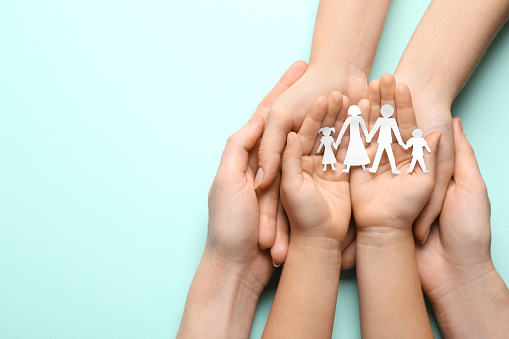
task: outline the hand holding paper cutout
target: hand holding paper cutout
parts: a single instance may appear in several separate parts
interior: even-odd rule
[[[380,135],[378,143],[369,144],[368,153],[371,158],[380,151],[381,146],[386,150],[394,151],[394,160],[380,156],[380,164],[376,173],[368,173],[360,171],[354,171],[351,177],[352,205],[357,227],[383,226],[398,227],[410,227],[430,197],[434,186],[437,149],[441,133],[435,132],[427,136],[426,140],[432,153],[423,156],[430,169],[430,174],[425,174],[420,171],[411,174],[407,173],[397,175],[393,175],[394,167],[399,171],[409,169],[412,157],[398,145],[391,146],[392,136]],[[412,133],[417,127],[416,120],[408,87],[402,83],[396,86],[393,75],[384,75],[381,79],[370,82],[368,98],[370,103],[370,108],[367,100],[359,104],[371,130],[370,137],[374,136],[376,132],[375,126],[379,125],[381,129],[380,107],[396,107],[396,111],[392,113],[390,108],[385,113],[394,114],[394,122],[400,126],[400,135],[397,139],[410,139]],[[384,141],[390,144],[380,144],[382,137],[387,137]]]
[[[281,200],[290,221],[292,233],[292,239],[300,237],[324,237],[338,240],[340,245],[344,239],[348,229],[351,211],[349,181],[349,175],[339,171],[324,171],[322,167],[322,155],[317,154],[317,150],[322,148],[326,137],[329,147],[333,143],[332,136],[317,136],[319,130],[332,130],[321,126],[333,126],[339,130],[345,117],[348,105],[348,98],[336,91],[330,94],[328,100],[325,96],[321,96],[316,99],[297,134],[292,132],[288,135],[286,148],[283,158],[281,186]],[[344,156],[345,149],[340,148],[338,156]]]

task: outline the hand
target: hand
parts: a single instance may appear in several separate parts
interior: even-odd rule
[[[503,326],[504,320],[488,329],[484,328],[486,324],[481,317],[487,316],[495,320],[504,312],[493,312],[493,307],[503,299],[507,300],[509,292],[493,266],[490,251],[491,238],[490,219],[490,204],[485,183],[482,178],[474,153],[463,132],[460,118],[454,118],[455,163],[453,177],[448,188],[438,223],[433,224],[428,240],[423,244],[417,244],[416,253],[420,276],[423,289],[429,298],[436,312],[440,327],[446,336],[455,337],[475,336],[490,337],[487,333]],[[490,292],[497,301],[491,299]],[[509,310],[506,306],[506,315]],[[454,322],[455,317],[458,321]]]
[[[218,171],[209,193],[209,231],[206,246],[206,252],[211,252],[224,259],[231,270],[237,269],[244,278],[252,279],[252,283],[263,288],[269,280],[273,272],[273,265],[267,252],[260,249],[258,245],[258,228],[260,217],[260,213],[257,195],[254,189],[254,175],[257,169],[257,159],[259,140],[263,132],[265,120],[272,103],[290,86],[301,77],[305,70],[305,63],[296,62],[287,70],[278,83],[260,104],[248,123],[228,139]]]
[[[451,108],[452,100],[442,94],[446,91],[442,87],[434,85],[426,85],[421,78],[413,76],[404,71],[394,75],[398,83],[402,82],[408,84],[412,92],[412,99],[418,125],[425,135],[434,131],[439,131],[442,135],[437,155],[437,161],[436,178],[432,196],[415,222],[413,230],[416,238],[422,242],[426,241],[433,222],[439,214],[441,209],[454,167],[454,144],[452,128],[452,121]]]
[[[291,131],[298,131],[314,100],[320,95],[326,95],[335,90],[340,90],[356,102],[367,95],[367,75],[356,74],[352,75],[343,69],[323,64],[316,64],[307,70],[305,74],[274,103],[270,110],[265,131],[262,140],[259,153],[260,168],[256,176],[255,184],[260,187],[259,192],[260,211],[261,217],[260,224],[259,241],[261,248],[271,248],[271,254],[275,263],[284,263],[288,247],[288,226],[284,218],[278,218],[279,184],[279,171],[280,161],[287,135]]]
[[[432,154],[425,154],[424,159],[431,173],[425,174],[420,170],[416,170],[412,173],[407,173],[412,156],[397,147],[393,148],[397,168],[401,170],[401,174],[393,174],[389,163],[383,156],[376,174],[356,169],[352,172],[350,185],[351,189],[353,210],[358,232],[367,228],[381,226],[395,228],[403,228],[411,231],[411,225],[428,200],[434,187],[436,158],[438,144],[440,139],[440,133],[435,132],[425,137],[432,150]],[[370,131],[380,115],[380,106],[389,104],[395,107],[394,117],[397,121],[403,139],[410,139],[413,130],[417,127],[410,92],[407,86],[403,84],[396,86],[394,76],[386,74],[379,80],[370,81],[369,88],[368,101],[364,100],[359,104]],[[367,149],[370,159],[374,159],[379,144],[375,143],[369,145]]]
[[[316,99],[297,134],[292,132],[288,135],[286,147],[283,157],[281,185],[281,200],[290,221],[292,232],[292,243],[302,238],[313,239],[331,239],[336,241],[339,250],[346,236],[350,219],[351,209],[349,183],[349,174],[341,171],[343,166],[336,163],[337,170],[333,170],[327,165],[327,170],[323,170],[322,155],[317,155],[316,150],[320,143],[320,136],[316,137],[320,128],[333,126],[339,131],[346,117],[349,99],[336,91],[330,94],[328,99],[324,96],[320,96]],[[337,157],[345,157],[345,149],[341,148],[337,153]]]

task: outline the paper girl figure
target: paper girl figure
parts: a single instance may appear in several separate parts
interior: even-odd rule
[[[349,106],[348,113],[349,116],[345,121],[339,134],[335,146],[336,147],[341,144],[341,140],[348,126],[350,126],[350,139],[344,163],[347,167],[342,172],[348,173],[351,166],[362,166],[363,171],[367,171],[365,165],[371,163],[361,137],[360,131],[362,128],[362,131],[367,138],[368,132],[364,121],[362,117],[360,117],[361,111],[359,107],[355,105]]]
[[[423,147],[431,154],[431,150],[424,138],[422,138],[423,132],[419,129],[415,129],[412,133],[413,138],[410,138],[405,146],[405,150],[413,146],[412,153],[413,157],[409,168],[408,173],[412,173],[417,162],[419,163],[424,173],[429,173],[425,165]]]
[[[327,164],[331,164],[332,170],[337,170],[333,165],[337,162],[336,157],[332,149],[332,145],[336,150],[338,146],[334,144],[334,140],[332,136],[330,136],[331,132],[335,132],[335,127],[323,127],[318,131],[323,133],[323,136],[320,140],[320,144],[318,148],[317,153],[321,153],[320,152],[323,146],[324,148],[324,155],[322,161],[324,165],[323,171],[326,171]]]
[[[397,124],[396,119],[390,117],[394,114],[394,108],[388,104],[384,104],[380,110],[382,117],[378,118],[373,128],[365,140],[369,143],[379,128],[380,130],[378,141],[377,139],[378,147],[373,164],[369,172],[376,173],[378,167],[384,150],[386,151],[391,167],[393,174],[400,174],[400,170],[397,169],[392,149],[392,134],[393,132],[399,144],[404,147],[405,145],[401,137]]]

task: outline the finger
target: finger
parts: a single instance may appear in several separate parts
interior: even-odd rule
[[[338,114],[336,118],[334,125],[335,132],[339,134],[346,119],[348,114],[348,110],[350,101],[346,95],[343,95],[342,101],[342,105]],[[346,156],[346,151],[348,147],[349,141],[349,132],[346,132],[341,141],[341,144],[335,152],[336,157],[337,161],[342,162]]]
[[[354,240],[343,252],[341,256],[341,269],[344,270],[348,270],[353,268],[356,264],[356,241]]]
[[[327,112],[323,120],[322,119],[321,127],[334,127],[336,133],[340,131],[336,129],[335,125],[339,113],[343,104],[343,96],[341,92],[337,91],[334,91],[329,94],[328,99],[328,107]],[[311,149],[314,150],[318,148],[320,143],[319,139],[315,134],[315,139],[314,144]]]
[[[395,93],[396,106],[397,118],[397,122],[400,132],[402,138],[405,143],[408,140],[412,137],[412,132],[418,128],[414,109],[412,103],[411,93],[409,87],[405,84],[401,83],[396,86]]]
[[[299,138],[302,143],[302,151],[301,156],[304,154],[308,154],[312,151],[314,143],[320,128],[322,124],[322,121],[327,112],[328,106],[328,98],[322,95],[316,99],[311,107],[309,112],[306,116],[298,133]]]
[[[477,160],[476,160],[474,151],[467,139],[463,131],[462,121],[458,118],[453,118],[453,127],[455,151],[455,162],[453,174],[454,180],[457,182],[465,182],[482,179]]]
[[[395,108],[395,90],[396,84],[394,76],[390,74],[383,74],[380,79],[380,88],[381,108],[385,105],[389,105]],[[397,112],[391,117],[396,118]]]
[[[270,251],[274,266],[278,267],[280,264],[284,263],[288,251],[289,241],[289,222],[281,202],[280,200],[278,205],[277,226],[277,231],[276,238],[274,244],[271,248]]]
[[[276,99],[302,76],[306,70],[307,64],[302,61],[296,61],[285,73],[273,89],[262,101],[255,114],[262,116],[266,122],[266,128],[259,150],[259,167],[255,179],[255,188],[267,188],[275,179],[280,167],[280,156],[284,148],[287,133],[291,130],[292,122],[290,115],[284,112],[277,114],[268,115],[270,108]]]
[[[249,151],[255,147],[263,132],[264,121],[256,115],[253,115],[250,119],[247,124],[240,128],[239,130],[229,137],[221,158],[220,169],[228,172],[229,173],[246,172],[248,165],[249,155]]]
[[[380,116],[381,99],[380,94],[380,82],[377,78],[369,83],[368,92],[368,99],[370,103],[370,111],[368,123],[368,130],[370,131]]]
[[[255,114],[262,116],[265,122],[267,121],[268,113],[272,105],[278,97],[290,87],[304,74],[306,70],[308,65],[305,61],[300,60],[295,62],[294,62],[282,76],[278,82],[269,93],[265,96],[256,109]]]
[[[292,192],[302,184],[303,177],[302,172],[302,160],[303,151],[300,139],[298,135],[294,132],[290,132],[287,138],[287,142],[285,151],[283,155],[282,167],[281,190]]]
[[[258,189],[258,197],[260,216],[258,235],[259,239],[258,239],[260,248],[265,249],[271,248],[274,244],[276,240],[277,230],[277,224],[278,206],[280,186],[280,176],[279,173],[273,183],[267,189]]]
[[[362,99],[359,103],[358,105],[361,111],[361,118],[362,116],[366,123],[367,121],[367,119],[370,114],[371,106],[371,105],[368,99]]]

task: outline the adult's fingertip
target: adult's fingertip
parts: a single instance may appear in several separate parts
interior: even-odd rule
[[[262,167],[259,167],[255,177],[254,184],[254,189],[256,189],[259,187],[263,180],[264,176],[264,171]]]

